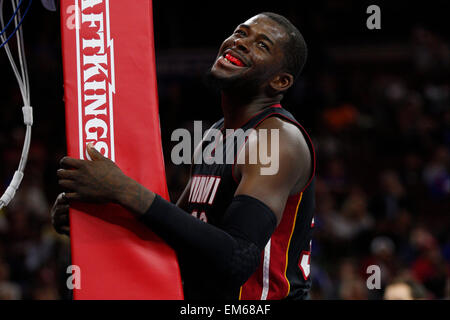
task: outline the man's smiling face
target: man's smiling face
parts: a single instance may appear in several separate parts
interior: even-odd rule
[[[283,65],[284,54],[283,51],[284,44],[288,40],[288,36],[284,28],[275,21],[264,15],[260,14],[251,18],[236,28],[232,35],[223,42],[221,46],[217,57],[211,69],[211,75],[220,83],[225,87],[234,86],[238,84],[243,85],[251,83],[254,86],[261,87],[280,71]]]

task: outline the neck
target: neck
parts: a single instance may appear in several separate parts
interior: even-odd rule
[[[242,95],[234,95],[224,91],[222,91],[222,100],[221,104],[224,117],[224,128],[235,129],[240,127],[255,115],[264,109],[273,105],[280,103],[282,96],[280,95],[274,97],[260,96],[256,96],[249,98],[242,97]]]

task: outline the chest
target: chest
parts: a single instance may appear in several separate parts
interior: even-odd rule
[[[227,208],[233,199],[237,184],[232,176],[232,165],[228,164],[224,164],[220,165],[216,164],[193,165],[191,181],[189,192],[187,209],[190,214],[204,221],[215,225],[219,225]]]

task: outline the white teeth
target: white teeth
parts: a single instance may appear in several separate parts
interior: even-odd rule
[[[225,59],[229,64],[234,65],[236,64],[233,63],[225,57]]]
[[[226,55],[225,53],[222,57],[227,63],[233,66],[241,67],[240,65],[236,64],[230,60],[226,57]]]

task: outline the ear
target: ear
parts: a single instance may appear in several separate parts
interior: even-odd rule
[[[281,73],[277,75],[271,80],[269,86],[270,84],[271,89],[278,93],[282,93],[291,87],[294,81],[294,77],[291,74],[287,73]]]

